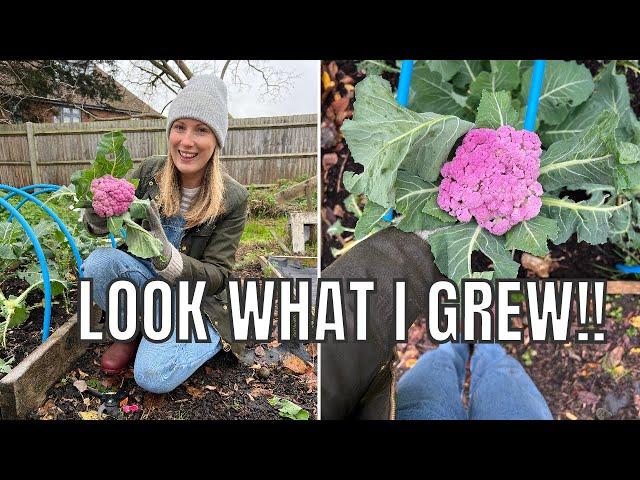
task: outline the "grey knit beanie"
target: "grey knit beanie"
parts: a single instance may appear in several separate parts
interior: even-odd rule
[[[213,131],[221,148],[224,146],[228,128],[227,90],[223,81],[215,75],[207,74],[192,77],[186,87],[181,90],[171,104],[169,108],[166,131],[168,137],[173,123],[178,119],[185,118],[197,120],[207,124]]]

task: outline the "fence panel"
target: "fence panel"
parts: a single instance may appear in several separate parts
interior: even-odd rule
[[[165,131],[166,119],[92,122],[67,124],[28,124],[0,126],[0,182],[17,186],[40,182],[65,185],[70,183],[70,176],[75,170],[87,167],[95,156],[98,140],[107,131],[121,130],[127,138],[126,145],[136,163],[149,156],[167,154],[167,143]],[[317,158],[317,115],[298,115],[296,116],[231,119],[225,147],[222,153],[223,165],[229,174],[243,184],[266,184],[275,182],[278,178],[292,178],[315,174]],[[29,135],[30,128],[32,132],[32,141],[30,146]]]

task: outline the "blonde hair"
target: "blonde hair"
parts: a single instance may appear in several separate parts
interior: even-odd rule
[[[186,228],[190,228],[196,225],[211,221],[224,212],[223,200],[224,192],[223,170],[221,164],[219,152],[220,148],[216,147],[213,154],[206,167],[201,187],[184,216],[186,223]],[[158,203],[162,210],[164,215],[168,217],[180,214],[180,204],[182,195],[180,179],[180,174],[174,163],[169,151],[163,168],[160,172],[158,181],[159,189],[159,196]]]

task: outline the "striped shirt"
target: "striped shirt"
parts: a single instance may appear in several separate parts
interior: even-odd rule
[[[201,187],[189,188],[181,187],[182,195],[180,205],[180,211],[181,215],[185,214],[189,208],[192,202],[197,195]]]

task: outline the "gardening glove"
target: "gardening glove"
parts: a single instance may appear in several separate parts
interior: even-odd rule
[[[151,259],[154,267],[160,276],[171,282],[176,280],[182,272],[183,268],[183,261],[180,253],[169,241],[163,228],[158,207],[154,200],[151,200],[147,212],[147,219],[142,222],[142,226],[153,236],[162,242],[162,254]]]
[[[107,218],[98,216],[93,207],[83,208],[82,215],[82,220],[85,226],[90,233],[96,236],[103,236],[109,233],[109,230],[107,226]]]
[[[358,243],[322,272],[323,279],[342,279],[344,288],[345,336],[351,341],[338,343],[328,339],[322,346],[321,385],[321,419],[389,419],[395,416],[395,378],[392,370],[396,346],[395,334],[394,279],[405,279],[406,305],[406,321],[405,334],[415,319],[426,312],[429,286],[438,279],[436,266],[428,244],[415,234],[401,231],[395,228],[387,228]],[[370,294],[367,323],[367,341],[355,341],[356,323],[355,294],[349,293],[346,281],[359,279],[375,280],[376,290]]]

